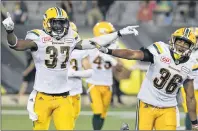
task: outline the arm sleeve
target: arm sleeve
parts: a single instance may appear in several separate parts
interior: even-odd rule
[[[82,40],[81,47],[82,45],[82,49],[91,49],[95,48],[95,46],[91,44],[90,40],[91,40],[97,43],[102,46],[105,46],[112,43],[112,42],[118,38],[118,36],[117,32],[115,32],[110,34],[99,36],[100,37],[89,38],[91,39],[86,39]]]

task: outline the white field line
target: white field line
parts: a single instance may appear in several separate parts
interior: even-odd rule
[[[132,111],[109,111],[108,114],[108,116],[118,116],[130,118],[128,117],[133,118],[135,119],[136,115],[136,112]],[[3,115],[28,115],[28,111],[24,110],[2,110],[1,113]],[[86,116],[90,116],[94,114],[90,111],[81,111],[80,115]],[[182,111],[180,114],[180,117],[181,119],[185,117],[185,115]]]

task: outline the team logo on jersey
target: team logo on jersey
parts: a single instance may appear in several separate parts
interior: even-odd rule
[[[171,60],[170,58],[163,56],[162,56],[160,60],[164,63],[170,64]]]
[[[182,71],[188,74],[190,73],[190,69],[186,68],[188,67],[182,66],[181,69]]]
[[[49,37],[43,37],[42,39],[43,43],[52,41],[52,38],[48,36]]]
[[[70,38],[64,38],[64,42],[68,44],[69,45],[73,45],[74,43],[74,39]]]

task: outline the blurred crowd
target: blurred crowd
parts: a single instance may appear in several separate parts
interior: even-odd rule
[[[123,17],[125,15],[129,15],[136,14],[136,23],[149,23],[155,25],[171,25],[174,23],[181,24],[179,23],[190,24],[195,24],[198,17],[196,16],[197,12],[198,6],[196,1],[174,1],[156,0],[150,1],[152,0],[138,1],[124,1],[107,0],[85,1],[73,1],[69,0],[65,1],[57,1],[54,6],[59,6],[65,10],[68,14],[70,20],[75,22],[78,26],[81,22],[82,24],[91,26],[95,24],[96,22],[104,20],[108,20],[108,13],[113,10],[111,17],[116,17],[116,15],[120,15],[122,17],[118,19],[123,19],[123,21],[129,21],[130,16]],[[22,24],[31,23],[32,20],[36,19],[36,16],[30,14],[33,13],[29,10],[31,3],[23,1],[16,1],[13,5],[11,13],[16,24]],[[41,16],[42,18],[42,13],[41,8],[47,6],[47,2],[39,1],[36,7],[36,15]],[[9,6],[9,3],[3,2],[4,7],[2,9],[2,15],[3,19],[6,15],[6,11],[5,7]],[[126,12],[133,9],[129,7],[130,4],[137,4],[138,8],[133,11],[132,14]],[[117,4],[117,8],[113,8],[116,6]],[[116,22],[111,21],[110,22],[114,23]],[[123,8],[123,10],[120,9]]]

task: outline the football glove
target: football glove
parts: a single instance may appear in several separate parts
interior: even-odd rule
[[[194,124],[193,126],[192,124],[192,130],[198,130],[198,124]]]
[[[138,25],[134,26],[128,26],[118,31],[118,35],[121,36],[125,35],[134,34],[136,37],[138,35],[138,31],[134,28],[136,28],[140,26]]]
[[[120,130],[124,131],[122,130],[129,130],[129,125],[127,123],[123,123],[120,129]]]
[[[107,54],[108,52],[108,48],[102,46],[93,41],[90,40],[91,43],[89,44],[91,44],[97,48],[100,52]]]
[[[4,22],[2,22],[4,26],[5,30],[6,28],[7,33],[9,33],[13,32],[14,28],[14,23],[11,17],[9,12],[7,12],[7,18],[2,21]]]

